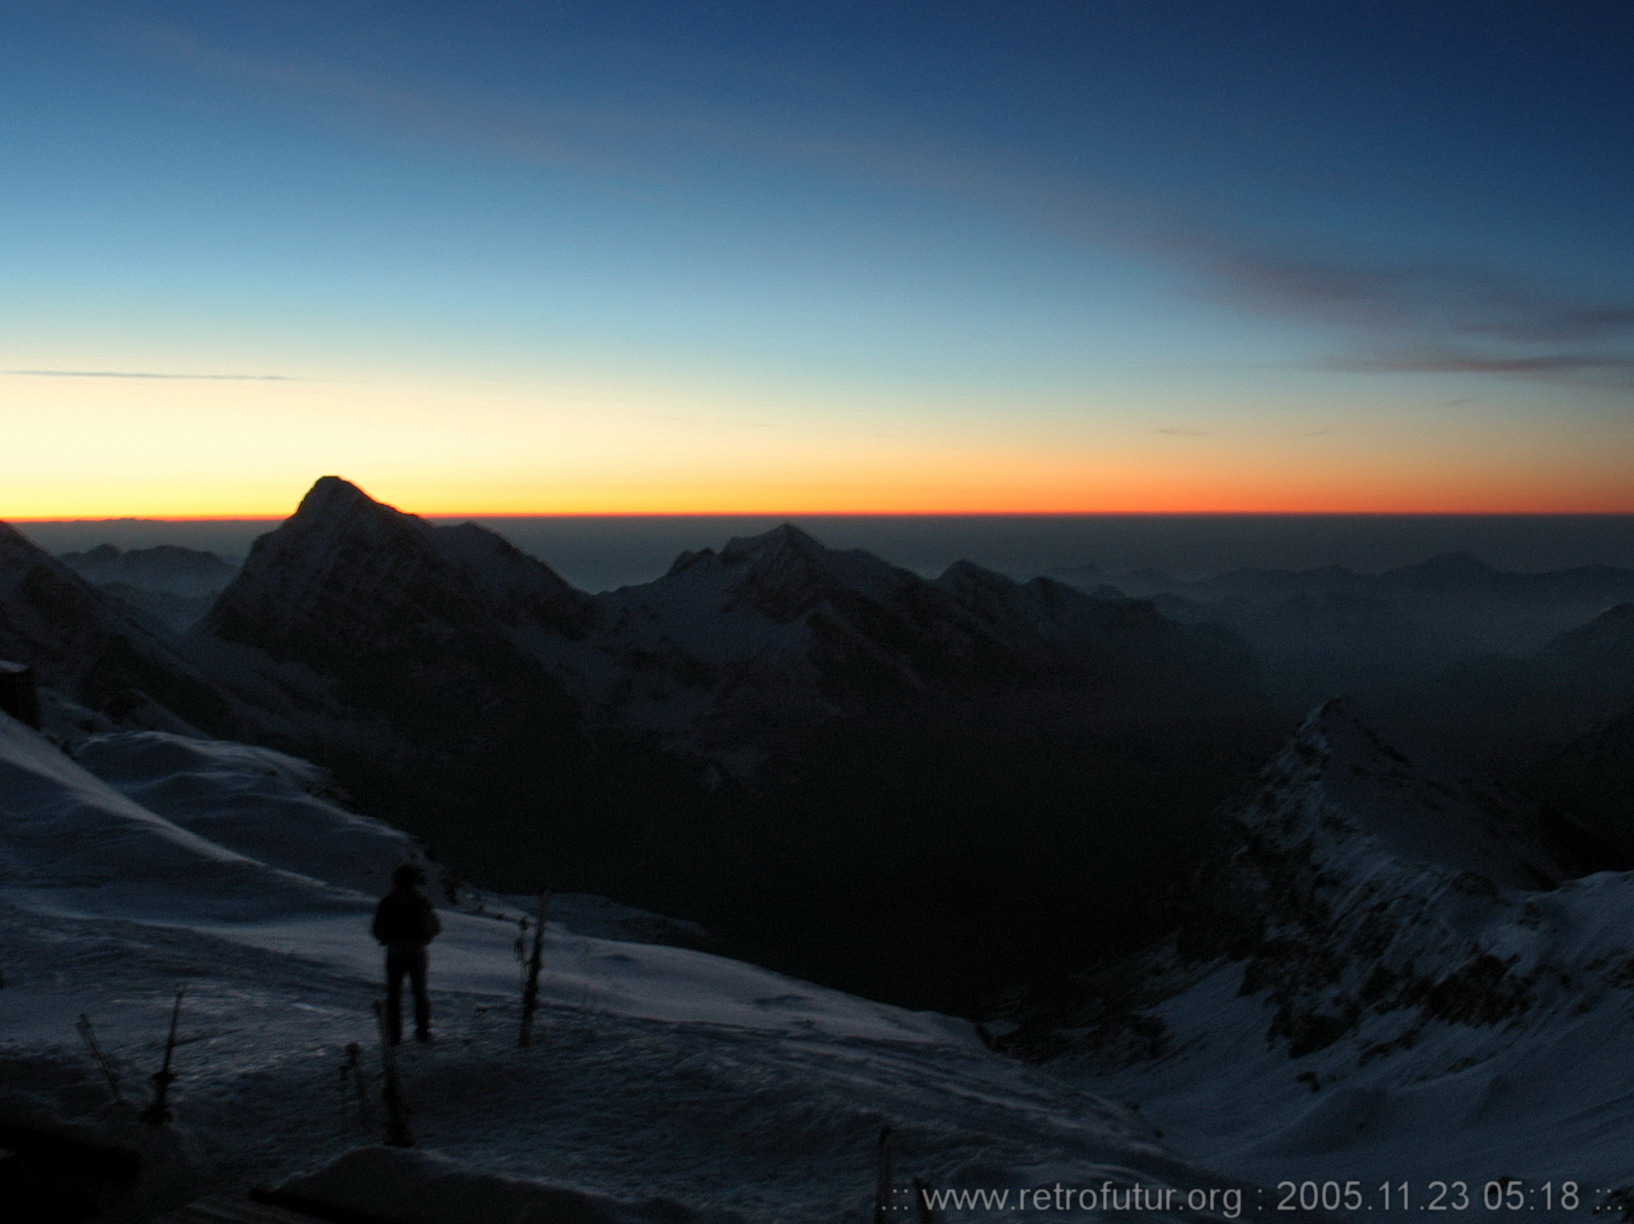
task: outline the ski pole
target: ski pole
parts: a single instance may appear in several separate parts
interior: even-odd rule
[[[117,1078],[109,1062],[96,1039],[91,1022],[87,1014],[81,1013],[75,1027],[85,1043],[108,1085],[115,1101],[123,1105],[124,1100]]]

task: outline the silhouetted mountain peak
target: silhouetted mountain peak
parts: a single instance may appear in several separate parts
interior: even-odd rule
[[[415,518],[370,497],[359,487],[337,476],[325,476],[318,479],[302,500],[294,514],[286,521],[289,525],[302,526],[337,523],[360,513],[383,512],[409,519]]]
[[[796,619],[822,603],[859,597],[886,601],[903,588],[925,581],[862,550],[832,550],[798,527],[785,523],[763,534],[732,539],[717,553],[709,549],[682,554],[655,588],[679,579],[701,590],[718,586],[724,606],[752,609],[782,624]]]
[[[583,632],[594,612],[589,601],[542,563],[522,553],[502,537],[474,523],[440,528],[371,498],[358,487],[336,476],[319,478],[290,519],[255,542],[245,566],[211,612],[208,623],[218,635],[252,642],[273,643],[299,630],[303,640],[360,638],[401,616],[412,622],[481,637],[499,624],[528,624],[576,636]]]
[[[719,554],[723,561],[733,564],[789,554],[807,557],[818,557],[831,551],[818,540],[792,523],[787,522],[756,536],[732,538]]]
[[[322,637],[332,633],[365,637],[377,605],[400,599],[411,576],[423,576],[436,555],[427,523],[371,499],[358,486],[328,475],[317,481],[291,517],[255,541],[239,574],[220,596],[205,621],[217,636],[259,644],[279,641],[297,631]]]
[[[1019,586],[1014,580],[1005,575],[967,560],[957,560],[935,579],[936,585],[955,591],[969,589],[1013,591]]]

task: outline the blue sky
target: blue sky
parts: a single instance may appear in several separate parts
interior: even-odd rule
[[[425,510],[1634,510],[1624,457],[1634,439],[1634,273],[1626,3],[1010,3],[1004,4],[66,3],[15,13],[0,56],[4,92],[0,400],[34,446],[0,515],[279,512],[319,473],[338,470],[391,499]]]

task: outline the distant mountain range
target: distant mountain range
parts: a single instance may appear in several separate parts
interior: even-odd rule
[[[238,569],[211,552],[166,545],[123,551],[109,544],[103,544],[86,551],[57,554],[60,561],[94,584],[121,583],[150,590],[167,591],[180,595],[215,595],[225,588]]]
[[[238,569],[211,552],[169,545],[123,551],[107,543],[88,550],[58,554],[58,559],[88,581],[172,628],[187,629],[200,620]]]
[[[1250,642],[1262,661],[1268,689],[1300,710],[1337,693],[1387,689],[1418,681],[1426,674],[1489,655],[1528,656],[1614,605],[1634,602],[1634,570],[1592,565],[1530,574],[1499,571],[1466,553],[1453,552],[1373,576],[1335,565],[1307,570],[1241,569],[1191,583],[1152,569],[1112,575],[1088,566],[1056,571],[1056,576],[1085,590],[1145,596],[1173,620],[1228,626]]]

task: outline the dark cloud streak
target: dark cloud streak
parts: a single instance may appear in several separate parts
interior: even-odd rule
[[[1619,388],[1634,386],[1634,304],[1567,292],[1487,268],[1467,264],[1372,261],[1268,251],[1223,239],[1201,240],[1194,237],[1174,244],[1205,281],[1209,298],[1277,316],[1341,326],[1358,334],[1358,352],[1322,359],[1318,366],[1364,373],[1433,373],[1490,375]]]
[[[1313,360],[1315,367],[1367,373],[1436,373],[1496,376],[1622,389],[1634,378],[1634,303],[1549,285],[1467,260],[1402,260],[1299,248],[1295,244],[1202,228],[1160,199],[1062,185],[994,149],[946,148],[909,137],[890,142],[873,133],[803,132],[758,119],[682,109],[664,114],[507,109],[460,100],[321,63],[288,61],[214,47],[183,27],[151,24],[142,35],[150,50],[204,73],[326,101],[445,144],[479,149],[512,160],[670,181],[672,174],[654,174],[655,150],[711,149],[759,158],[821,165],[972,200],[1055,235],[1165,263],[1193,282],[1201,296],[1231,308],[1348,330],[1357,338],[1352,352]],[[263,377],[160,375],[79,372],[82,377]]]
[[[1388,329],[1413,327],[1516,343],[1546,344],[1597,341],[1634,331],[1634,304],[1581,300],[1486,269],[1466,265],[1367,263],[1237,249],[1204,264],[1223,290],[1242,301],[1283,310],[1315,310],[1337,320]]]
[[[1356,371],[1510,374],[1516,375],[1589,374],[1601,371],[1634,375],[1634,356],[1588,353],[1561,353],[1527,356],[1489,356],[1458,352],[1402,352],[1370,358],[1333,359],[1326,363],[1332,368]]]

